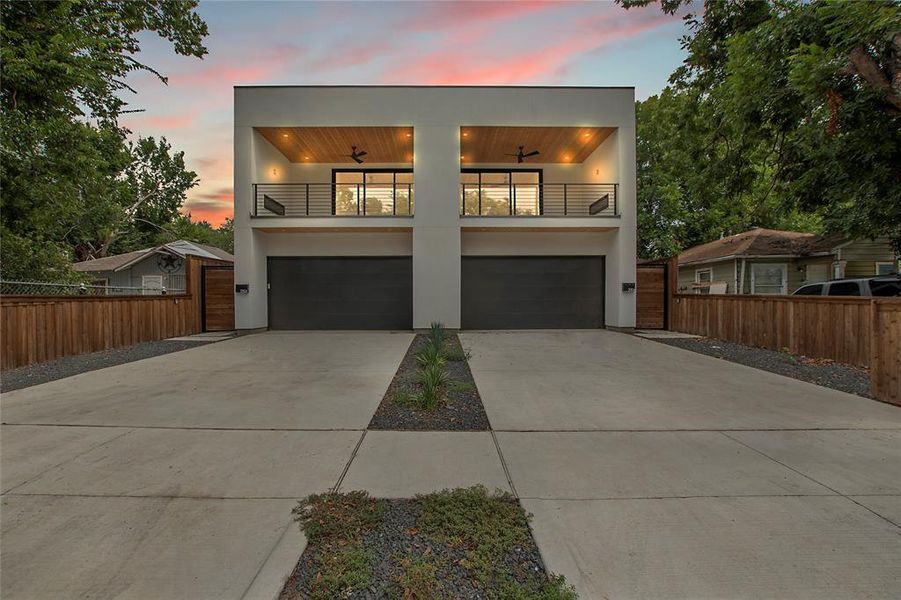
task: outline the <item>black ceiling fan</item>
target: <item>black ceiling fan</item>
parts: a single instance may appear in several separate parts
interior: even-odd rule
[[[363,150],[357,151],[357,146],[352,146],[352,153],[348,155],[344,155],[354,160],[356,163],[361,164],[363,163],[362,157],[367,155],[367,152]]]
[[[539,150],[534,150],[528,153],[524,153],[524,146],[519,146],[518,152],[515,154],[505,153],[506,156],[515,156],[517,159],[517,163],[523,163],[524,159],[530,157],[535,156],[539,154]]]

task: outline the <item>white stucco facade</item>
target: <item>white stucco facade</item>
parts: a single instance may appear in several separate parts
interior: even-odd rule
[[[249,285],[249,293],[236,295],[236,326],[240,329],[267,327],[267,258],[293,256],[413,256],[413,326],[418,329],[436,321],[457,329],[461,323],[461,256],[577,255],[604,256],[604,322],[609,327],[633,327],[635,323],[635,292],[623,290],[623,284],[635,281],[636,249],[636,198],[634,89],[628,88],[485,87],[357,87],[235,87],[234,163],[235,283]],[[254,128],[265,127],[371,127],[376,126],[413,127],[415,138],[412,166],[415,189],[414,216],[280,216],[254,217],[254,184],[282,182],[330,182],[332,165],[292,163]],[[461,133],[462,126],[529,127],[610,127],[616,130],[581,164],[535,163],[544,170],[544,182],[616,182],[616,215],[588,216],[481,217],[460,215]],[[370,167],[391,167],[397,165],[366,164]]]

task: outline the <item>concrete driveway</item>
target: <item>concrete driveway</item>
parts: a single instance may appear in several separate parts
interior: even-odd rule
[[[624,334],[594,331],[554,332],[464,333],[462,344],[473,352],[470,363],[515,492],[533,515],[533,531],[548,567],[574,583],[582,598],[895,598],[901,585],[901,409]]]
[[[336,486],[412,338],[411,334],[367,333],[269,333],[244,337],[84,374],[2,395],[2,594],[3,599],[88,598],[174,598],[209,599],[273,597],[297,559],[303,541],[289,514],[297,499]]]
[[[460,336],[472,353],[470,364],[494,432],[402,432],[365,430],[413,336],[407,333],[269,333],[250,336],[81,375],[2,395],[2,598],[273,598],[304,544],[289,514],[297,498],[330,489],[365,489],[380,497],[396,497],[478,483],[515,492],[534,516],[533,530],[549,569],[565,574],[585,598],[883,598],[901,590],[901,409],[616,332],[467,332]]]

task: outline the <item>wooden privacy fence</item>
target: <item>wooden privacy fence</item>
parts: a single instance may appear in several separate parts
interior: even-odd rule
[[[827,297],[744,295],[738,296],[718,295],[673,294],[670,306],[670,329],[775,350],[787,349],[791,353],[814,358],[826,358],[853,365],[871,368],[871,393],[880,399],[901,405],[901,384],[898,373],[901,368],[901,300],[848,297]]]
[[[201,266],[206,265],[225,265],[230,263],[188,256],[186,274],[186,293],[177,295],[129,296],[0,296],[0,366],[3,370],[64,357],[201,332]]]

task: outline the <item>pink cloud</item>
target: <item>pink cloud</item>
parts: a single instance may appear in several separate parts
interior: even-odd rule
[[[310,64],[310,69],[315,71],[322,70],[334,70],[365,65],[384,55],[389,54],[397,48],[394,43],[382,41],[371,41],[352,45],[342,45],[340,51],[336,52],[332,50]]]
[[[233,200],[234,196],[232,186],[223,186],[207,191],[201,191],[192,195],[185,203],[182,208],[182,214],[189,214],[194,221],[206,220],[215,226],[219,225],[227,218],[233,216]]]
[[[414,59],[384,74],[383,81],[387,83],[408,83],[446,85],[475,85],[527,83],[556,78],[564,74],[570,64],[583,55],[609,46],[613,43],[631,38],[652,29],[672,22],[679,18],[645,10],[626,15],[611,13],[580,21],[578,28],[570,32],[564,32],[563,41],[535,48],[527,52],[501,52],[488,56],[482,48],[462,52],[459,40],[453,39],[437,50]]]
[[[140,129],[151,128],[159,130],[174,130],[185,129],[191,126],[198,116],[197,110],[180,114],[160,115],[152,115],[144,113],[133,113],[125,116],[123,120],[130,129]]]
[[[276,44],[266,48],[265,54],[257,56],[244,56],[231,60],[227,65],[204,61],[199,67],[170,75],[168,79],[170,85],[217,88],[222,89],[237,84],[257,83],[282,72],[290,62],[303,53],[302,48],[295,44]]]
[[[511,20],[552,7],[559,7],[574,3],[555,1],[539,1],[499,2],[489,1],[487,2],[437,2],[424,4],[418,13],[402,23],[401,28],[418,32],[426,32],[474,24],[482,26],[490,21],[501,20]]]

